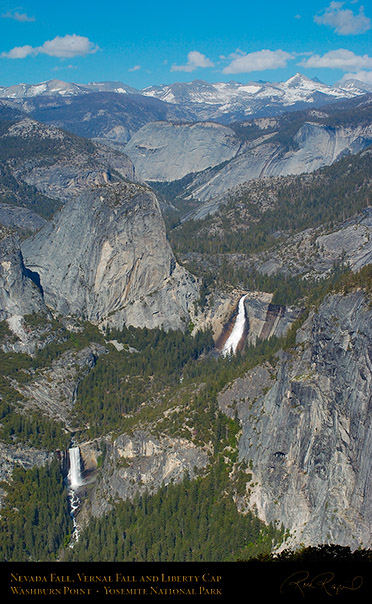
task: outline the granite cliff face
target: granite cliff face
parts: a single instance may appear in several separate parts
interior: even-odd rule
[[[283,336],[291,325],[299,315],[299,309],[279,305],[271,303],[273,295],[271,294],[259,292],[249,292],[245,299],[245,307],[247,322],[247,335],[246,340],[248,344],[256,344],[257,340],[262,339],[266,340],[274,336],[279,337]]]
[[[188,321],[188,306],[197,293],[197,282],[176,263],[166,238],[164,224],[155,195],[147,189],[135,184],[133,165],[128,157],[105,146],[80,139],[53,126],[46,126],[26,117],[13,123],[4,122],[0,140],[4,150],[1,178],[4,197],[12,194],[12,203],[23,205],[27,202],[30,208],[12,208],[7,205],[0,207],[0,221],[30,232],[40,229],[33,238],[23,241],[23,257],[8,259],[9,251],[4,251],[3,276],[12,282],[4,288],[3,318],[37,311],[42,303],[63,314],[74,314],[98,323],[104,322],[120,327],[126,324],[151,327],[184,328]],[[36,215],[32,203],[49,217],[57,207],[66,204],[65,208],[49,222]],[[29,296],[24,289],[33,285],[32,278],[36,286]],[[22,191],[21,199],[14,195],[16,191]],[[27,201],[27,195],[33,196],[33,201]],[[17,276],[14,271],[18,261]]]
[[[0,480],[5,482],[11,479],[12,474],[15,467],[21,467],[25,469],[29,469],[36,466],[40,467],[51,462],[54,457],[54,453],[49,453],[45,451],[41,451],[18,445],[6,444],[0,443],[0,456],[1,460],[0,469]],[[0,487],[0,506],[2,505],[2,501],[5,494],[4,488]]]
[[[255,368],[219,396],[219,405],[224,412],[233,415],[236,409],[242,425],[242,434],[239,446],[240,459],[248,463],[253,478],[246,486],[246,494],[237,500],[240,509],[255,509],[262,520],[282,522],[291,534],[291,545],[332,542],[354,547],[370,545],[372,512],[371,501],[370,463],[372,451],[371,426],[371,311],[368,299],[361,290],[344,296],[335,294],[327,298],[316,313],[309,317],[297,335],[295,351],[281,352],[276,367],[268,365]]]
[[[333,163],[344,155],[361,151],[372,143],[372,125],[352,128],[340,127],[332,128],[315,123],[307,122],[299,130],[294,138],[295,149],[286,150],[282,145],[272,141],[268,138],[264,140],[259,139],[242,148],[240,152],[216,173],[210,177],[206,174],[201,184],[196,186],[190,186],[190,195],[194,198],[205,202],[221,195],[233,187],[253,179],[271,176],[284,176],[294,174],[310,173],[322,167]]]
[[[0,225],[11,228],[14,227],[30,233],[38,230],[47,222],[42,217],[28,209],[16,206],[5,204],[0,204]]]
[[[179,179],[190,173],[197,172],[231,159],[237,154],[241,145],[233,130],[225,126],[213,123],[178,124],[163,122],[152,122],[140,129],[131,139],[124,150],[134,163],[137,176],[146,181],[171,181]]]
[[[29,271],[25,268],[23,258],[19,247],[19,243],[15,237],[11,235],[7,235],[2,228],[0,235],[0,321],[17,317],[17,316],[35,312],[45,312],[46,310],[41,289],[36,282],[31,279]]]
[[[35,186],[38,191],[53,199],[65,202],[87,188],[98,186],[124,179],[133,180],[134,176],[133,166],[128,157],[105,146],[80,139],[53,126],[47,126],[29,118],[25,118],[12,124],[0,137],[0,143],[5,149],[10,148],[9,155],[6,159],[13,175],[28,185]]]
[[[131,183],[118,184],[86,191],[68,202],[54,220],[35,235],[23,242],[22,248],[26,266],[39,274],[46,304],[62,314],[74,314],[92,321],[121,327],[125,324],[144,327],[184,328],[188,318],[188,306],[196,295],[197,287],[195,279],[176,264],[170,247],[166,240],[165,228],[155,195],[147,189]]]
[[[104,464],[99,479],[95,485],[92,496],[86,502],[79,520],[84,522],[86,515],[100,516],[112,508],[111,499],[132,499],[137,495],[145,492],[154,493],[163,485],[181,482],[186,472],[192,479],[209,464],[208,454],[202,449],[197,447],[186,439],[172,438],[164,436],[156,437],[142,430],[138,430],[130,435],[124,434],[119,436],[112,442],[107,442]],[[81,447],[82,458],[87,460],[88,468],[91,455],[91,445],[87,443]]]
[[[313,229],[308,229],[292,236],[286,244],[277,250],[270,253],[265,252],[251,258],[251,262],[260,272],[271,275],[279,272],[306,275],[310,277],[324,277],[328,275],[335,263],[346,263],[354,272],[371,263],[372,259],[372,213],[371,208],[365,208],[362,213],[351,218],[338,225],[337,228],[325,233],[323,228]]]
[[[15,387],[22,397],[21,407],[29,411],[37,411],[45,416],[62,423],[67,430],[73,433],[76,429],[76,423],[70,418],[76,399],[77,389],[80,381],[95,365],[98,357],[108,351],[102,345],[92,344],[78,352],[68,351],[59,358],[53,361],[50,366],[35,373],[26,384],[16,384]]]
[[[175,181],[189,175],[183,191],[183,198],[197,200],[207,205],[193,212],[192,218],[199,218],[211,211],[208,203],[218,204],[219,198],[232,188],[252,180],[268,177],[294,175],[313,172],[324,166],[331,165],[345,155],[357,153],[372,144],[372,127],[369,119],[361,124],[329,125],[329,115],[318,112],[313,121],[309,111],[292,135],[288,136],[286,131],[291,125],[274,118],[257,120],[232,127],[211,123],[178,124],[163,122],[148,123],[136,133],[125,147],[125,151],[134,164],[137,177],[145,181]],[[362,110],[369,111],[369,104]]]

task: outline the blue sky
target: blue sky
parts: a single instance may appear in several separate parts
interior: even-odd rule
[[[235,80],[241,82],[255,80],[282,81],[299,71],[310,78],[317,77],[328,85],[350,74],[372,84],[372,0],[331,1],[313,0],[304,4],[297,1],[287,0],[283,3],[271,0],[238,2],[189,0],[185,3],[125,0],[101,2],[91,0],[55,2],[41,0],[19,3],[0,0],[0,85],[7,86],[21,82],[34,83],[55,78],[69,82],[86,83],[94,81],[119,80],[136,88],[142,88],[150,85],[202,79],[213,82]]]

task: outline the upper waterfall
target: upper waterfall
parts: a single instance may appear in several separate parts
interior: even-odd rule
[[[224,346],[222,350],[223,357],[229,354],[234,354],[241,339],[244,333],[246,323],[246,319],[244,303],[247,293],[240,298],[238,306],[238,312],[235,323],[233,329]]]

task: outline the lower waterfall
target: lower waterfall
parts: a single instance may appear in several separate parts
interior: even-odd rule
[[[79,537],[79,532],[75,515],[80,503],[80,500],[76,492],[77,490],[83,483],[81,468],[81,459],[79,447],[72,447],[68,450],[69,468],[67,479],[68,481],[68,494],[70,505],[70,512],[73,522],[73,529],[70,547],[73,547],[73,541],[78,541]]]
[[[83,484],[81,470],[81,462],[80,451],[79,447],[73,447],[69,449],[69,464],[68,481],[69,485],[72,490],[76,490],[80,486]]]
[[[235,323],[233,329],[224,346],[222,350],[222,355],[225,356],[235,353],[239,343],[244,334],[245,326],[246,322],[245,309],[244,303],[246,296],[246,294],[240,298],[238,306],[238,312]]]

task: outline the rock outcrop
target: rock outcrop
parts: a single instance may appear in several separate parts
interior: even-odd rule
[[[11,479],[12,474],[15,467],[21,467],[27,470],[35,466],[43,466],[50,462],[54,459],[55,455],[56,454],[31,448],[27,448],[19,445],[0,443],[0,457],[1,461],[0,468],[0,481],[5,482]],[[5,492],[0,486],[0,506]]]
[[[0,142],[5,146],[13,144],[14,150],[10,155],[12,174],[18,179],[37,188],[37,190],[51,198],[65,202],[88,188],[99,186],[123,179],[133,180],[134,176],[133,165],[127,156],[102,145],[80,139],[53,126],[47,126],[29,118],[26,118],[11,125],[0,138]]]
[[[17,239],[3,229],[0,232],[0,321],[16,316],[22,315],[35,312],[45,312],[45,306],[41,289],[37,283],[37,281],[32,279],[32,274],[25,268],[23,259]]]
[[[218,165],[234,157],[240,149],[241,143],[231,128],[213,123],[195,123],[179,124],[163,122],[153,122],[146,125],[136,133],[125,147],[125,151],[134,163],[137,176],[146,181],[171,181],[179,179],[190,173],[201,171],[209,167]]]
[[[245,307],[247,323],[247,330],[246,343],[255,345],[258,339],[265,340],[274,336],[279,337],[283,336],[299,315],[300,313],[299,309],[276,304],[272,304],[273,294],[262,292],[250,292],[246,295],[245,302]]]
[[[4,285],[0,302],[0,318],[37,312],[44,303],[62,314],[74,314],[100,324],[104,322],[121,328],[124,324],[144,327],[185,328],[188,322],[188,307],[197,293],[197,284],[194,278],[177,264],[167,241],[164,224],[156,197],[151,191],[129,181],[134,178],[133,165],[126,156],[105,146],[86,141],[52,126],[43,125],[29,118],[6,124],[0,138],[6,150],[3,163],[6,185],[30,187],[38,202],[42,199],[43,207],[49,217],[61,203],[68,205],[49,222],[37,217],[28,208],[2,208],[3,222],[14,225],[19,229],[41,229],[30,239],[24,240],[22,248],[27,257],[25,270],[22,257],[9,259],[9,244],[3,253],[2,274]],[[25,289],[34,283],[36,289],[28,295]]]
[[[22,396],[21,404],[24,408],[37,411],[43,415],[62,423],[66,429],[72,432],[79,428],[71,417],[71,412],[75,403],[78,384],[96,363],[98,357],[108,351],[102,345],[92,344],[78,352],[72,351],[67,351],[59,358],[54,360],[48,368],[36,372],[26,384],[18,384],[14,386]]]
[[[290,531],[292,547],[301,543],[309,545],[328,542],[344,545],[369,547],[371,538],[372,498],[370,475],[370,462],[372,451],[371,397],[372,393],[371,366],[372,316],[369,302],[362,290],[346,295],[332,295],[325,300],[317,313],[309,317],[297,335],[297,345],[294,351],[281,353],[276,367],[264,366],[255,368],[219,396],[219,407],[232,417],[236,410],[243,427],[239,447],[240,459],[249,464],[252,480],[246,486],[246,495],[237,501],[240,509],[255,509],[262,521],[282,523]]]
[[[344,127],[328,127],[321,124],[306,122],[299,130],[293,139],[294,147],[287,151],[280,143],[267,140],[258,140],[251,143],[216,173],[209,178],[207,174],[204,182],[190,190],[191,197],[205,202],[222,195],[229,189],[239,184],[258,178],[270,176],[282,176],[313,172],[319,168],[333,163],[344,155],[361,151],[372,143],[372,126]]]
[[[87,191],[71,199],[56,217],[34,236],[24,241],[22,248],[26,266],[39,275],[44,294],[46,304],[62,314],[73,314],[100,324],[104,323],[118,327],[128,324],[141,327],[184,328],[188,320],[188,306],[198,293],[195,279],[186,271],[177,265],[166,237],[164,224],[155,195],[146,188],[132,183],[118,183]]]
[[[133,499],[136,494],[141,494],[145,492],[154,493],[163,485],[181,481],[186,474],[193,478],[200,471],[208,465],[208,454],[185,439],[165,437],[155,437],[143,431],[139,430],[130,435],[123,434],[117,437],[113,443],[107,443],[104,464],[98,481],[95,486],[93,495],[87,504],[91,507],[91,515],[100,516],[113,507],[109,499]],[[81,447],[83,458],[85,454],[84,443]]]
[[[365,208],[362,213],[347,220],[340,224],[335,228],[325,231],[324,227],[311,228],[293,235],[282,245],[275,249],[268,252],[263,252],[250,258],[246,266],[253,266],[263,274],[273,275],[277,273],[305,275],[311,278],[327,277],[336,264],[344,264],[348,266],[355,272],[372,261],[372,208]]]
[[[42,217],[28,209],[17,206],[13,206],[8,204],[4,204],[0,203],[0,225],[7,227],[15,227],[23,230],[24,231],[29,231],[34,232],[41,228],[47,222]]]

